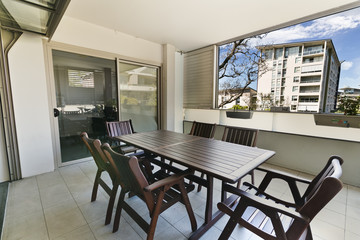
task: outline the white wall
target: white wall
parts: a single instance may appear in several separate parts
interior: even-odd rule
[[[155,63],[162,63],[162,45],[124,34],[120,32],[105,28],[86,22],[66,16],[64,16],[61,21],[52,39],[54,41],[86,48],[94,49],[116,54],[121,55],[127,58],[137,60],[154,62]]]
[[[226,117],[226,111],[214,110],[185,109],[185,120],[192,121],[199,121],[224,125],[254,128],[262,130],[259,134],[257,144],[258,147],[275,151],[276,155],[267,162],[311,174],[315,174],[319,172],[325,164],[330,155],[340,155],[344,160],[342,180],[346,183],[351,185],[360,186],[360,173],[359,175],[360,163],[359,159],[360,153],[360,129],[356,128],[349,128],[318,126],[314,124],[313,114],[282,113],[268,112],[254,112],[252,119],[235,119]],[[218,127],[214,138],[221,139],[223,128]]]
[[[53,171],[54,165],[52,142],[50,131],[50,117],[48,100],[44,57],[42,39],[37,35],[24,33],[12,48],[9,53],[10,76],[11,80],[13,98],[16,129],[17,133],[22,176],[26,177],[45,172]]]
[[[179,132],[183,132],[183,120],[184,116],[183,109],[183,85],[184,71],[183,73],[184,67],[184,55],[180,53],[177,52],[175,55],[175,102],[174,106],[175,110],[174,115],[175,113],[174,119],[175,123],[174,124],[174,131]]]

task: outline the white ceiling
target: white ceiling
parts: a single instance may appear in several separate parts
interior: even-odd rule
[[[180,0],[71,0],[65,15],[118,31],[140,38],[161,44],[168,43],[183,51],[188,51],[224,41],[275,26],[287,24],[309,16],[338,8],[343,9],[356,4],[359,5],[359,0],[301,0],[296,1],[284,0]]]

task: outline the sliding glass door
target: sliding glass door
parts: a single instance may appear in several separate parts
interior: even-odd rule
[[[55,84],[56,106],[54,110],[54,117],[56,117],[58,124],[61,159],[61,163],[65,163],[71,161],[89,157],[90,155],[84,144],[79,137],[81,132],[87,132],[91,138],[98,138],[104,141],[106,136],[105,121],[118,121],[118,102],[116,72],[116,61],[55,50],[53,50],[53,60]]]
[[[157,130],[159,125],[158,120],[158,94],[159,72],[159,68],[157,67],[141,65],[125,62],[119,62],[119,81],[120,103],[120,118],[123,120],[132,119],[133,125],[136,132]]]

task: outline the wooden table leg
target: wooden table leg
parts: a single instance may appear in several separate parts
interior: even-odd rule
[[[213,197],[213,177],[207,174],[207,183],[208,181],[207,190],[207,197],[206,201],[205,216],[205,222],[206,224],[210,222],[212,219],[212,215]]]

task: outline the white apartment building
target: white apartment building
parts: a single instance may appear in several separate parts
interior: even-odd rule
[[[323,40],[291,43],[263,46],[257,47],[262,51],[265,56],[269,71],[258,77],[258,84],[257,88],[258,94],[270,94],[273,102],[274,106],[290,107],[290,111],[295,112],[329,112],[335,108],[340,74],[340,63],[331,39]]]

